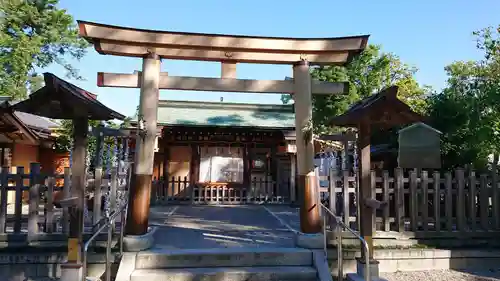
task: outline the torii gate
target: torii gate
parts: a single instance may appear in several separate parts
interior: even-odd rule
[[[126,231],[126,235],[142,235],[147,232],[150,201],[150,193],[153,169],[154,149],[157,121],[157,113],[159,89],[265,93],[292,93],[295,103],[295,118],[298,170],[299,180],[297,186],[301,193],[300,224],[302,233],[311,234],[320,233],[322,228],[317,202],[313,159],[312,120],[312,101],[311,94],[342,94],[348,91],[348,84],[311,81],[309,65],[344,65],[363,50],[367,46],[368,35],[336,38],[293,38],[261,37],[156,31],[114,26],[82,21],[78,21],[80,35],[92,43],[100,54],[143,58],[142,72],[133,74],[98,73],[98,87],[125,87],[140,88],[139,129],[143,132],[138,134],[136,142],[135,170],[133,175]],[[221,62],[221,78],[173,77],[160,73],[160,58]],[[293,80],[250,80],[236,79],[236,63],[283,64],[293,65]]]

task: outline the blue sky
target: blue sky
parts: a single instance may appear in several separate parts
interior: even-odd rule
[[[162,30],[193,32],[296,37],[329,37],[370,34],[369,43],[381,44],[385,52],[393,52],[405,62],[420,68],[416,78],[420,83],[443,88],[446,77],[442,67],[456,60],[478,59],[480,55],[476,50],[472,31],[499,24],[500,0],[460,0],[378,1],[362,0],[358,1],[314,0],[303,1],[259,0],[246,1],[242,0],[149,0],[135,1],[127,0],[60,0],[60,6],[68,10],[76,19],[124,26]],[[141,59],[99,55],[92,48],[80,62],[73,62],[86,81],[69,81],[96,94],[101,102],[126,115],[132,115],[138,103],[139,90],[131,89],[97,88],[96,83],[96,73],[100,71],[107,72],[130,73],[141,68]],[[160,99],[183,100],[218,101],[222,96],[226,102],[280,103],[280,95],[221,93],[174,91],[161,91]],[[162,71],[178,76],[220,77],[220,66],[216,63],[163,60]],[[238,78],[257,79],[283,79],[291,74],[291,66],[240,64],[237,71]],[[64,78],[65,73],[60,67],[52,66],[45,70]]]

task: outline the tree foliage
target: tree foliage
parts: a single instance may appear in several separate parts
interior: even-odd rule
[[[314,130],[316,134],[331,133],[339,129],[337,128],[332,128],[328,122],[333,117],[344,113],[350,105],[361,99],[378,92],[387,87],[393,85],[398,85],[402,89],[400,98],[406,102],[416,110],[422,112],[425,108],[425,94],[429,91],[428,87],[423,87],[418,84],[414,77],[417,70],[416,68],[404,63],[395,55],[391,53],[385,53],[381,51],[381,47],[376,45],[369,45],[364,52],[363,52],[346,66],[323,66],[312,69],[312,78],[318,80],[332,82],[349,82],[349,91],[347,95],[313,95],[313,118]],[[287,104],[292,98],[288,95],[282,95],[282,101]]]
[[[34,71],[38,68],[43,68],[55,63],[61,65],[68,71],[68,75],[75,78],[79,78],[77,70],[65,59],[69,58],[80,59],[84,56],[87,42],[78,37],[78,32],[73,17],[64,10],[57,7],[58,0],[0,0],[0,66],[0,95],[10,96],[19,99],[25,98],[27,94],[41,82],[41,77]]]
[[[493,154],[497,162],[500,151],[500,25],[496,29],[489,27],[473,33],[477,40],[477,47],[483,54],[483,58],[476,61],[456,61],[445,68],[448,76],[447,85],[443,91],[429,98],[429,114],[434,127],[443,132],[442,145],[443,161],[447,167],[462,166],[471,164],[477,168],[484,168],[490,159],[489,155]]]

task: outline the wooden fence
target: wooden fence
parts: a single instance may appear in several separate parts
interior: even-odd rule
[[[187,177],[173,177],[166,181],[163,180],[154,182],[154,187],[152,190],[152,198],[155,203],[178,203],[203,204],[280,204],[289,202],[290,194],[290,184],[286,181],[277,182],[267,178],[260,178],[254,177],[249,185],[233,183],[201,183],[191,184]]]
[[[16,167],[16,173],[10,173],[11,169],[7,167],[1,168],[0,175],[0,242],[28,242],[48,240],[65,240],[69,229],[69,214],[67,208],[58,208],[57,201],[64,198],[69,198],[71,179],[70,169],[66,167],[63,174],[41,173],[39,163],[31,163],[30,168],[30,173],[25,173],[24,167]],[[124,192],[129,181],[128,174],[119,173],[113,168],[109,174],[103,174],[101,169],[96,169],[95,178],[87,178],[87,194],[93,194],[94,198],[101,198],[104,193],[109,192],[108,198],[111,210],[116,207],[119,191]],[[102,218],[102,200],[91,200],[92,204],[88,206],[90,210],[86,219],[84,229],[86,233],[91,233],[93,228]],[[27,204],[23,198],[23,194],[28,195]]]
[[[391,177],[389,171],[371,171],[372,192],[377,200],[388,202],[384,208],[376,211],[375,224],[375,231],[382,232],[408,232],[425,234],[429,236],[434,235],[460,233],[491,234],[500,231],[500,201],[499,179],[496,173],[476,175],[473,171],[466,173],[464,169],[460,169],[442,174],[438,172],[429,173],[425,170],[418,174],[414,171],[410,171],[405,175],[403,169],[395,169]],[[320,192],[328,194],[326,203],[332,211],[350,225],[354,230],[358,228],[357,214],[358,210],[355,201],[355,195],[358,188],[356,178],[344,170],[339,177],[332,172],[323,180],[328,180],[329,187],[321,187]]]

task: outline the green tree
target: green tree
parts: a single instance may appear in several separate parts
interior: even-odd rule
[[[58,152],[67,152],[71,151],[72,147],[73,139],[73,120],[59,120],[60,126],[57,130],[57,137],[55,143],[55,150]],[[87,152],[88,157],[91,157],[92,162],[97,149],[97,138],[89,133],[88,137]],[[115,139],[112,137],[104,137],[104,145],[113,147],[115,143]],[[118,129],[121,126],[111,121],[104,122],[104,126],[110,128]],[[89,120],[89,126],[96,128],[101,122],[96,120]],[[102,155],[103,165],[105,166],[111,159],[106,155]]]
[[[0,66],[0,95],[10,96],[19,99],[25,98],[27,94],[37,87],[41,80],[34,69],[44,68],[54,63],[61,65],[66,69],[69,77],[79,78],[77,70],[66,60],[67,58],[80,59],[85,53],[87,42],[78,37],[78,32],[73,17],[64,10],[57,7],[58,0],[0,0]]]
[[[374,94],[391,85],[398,85],[402,89],[400,98],[411,106],[415,111],[422,112],[425,110],[425,95],[431,90],[427,87],[423,87],[418,84],[414,77],[417,69],[404,63],[394,54],[381,52],[381,46],[369,45],[364,52],[363,52],[346,66],[323,66],[312,69],[312,78],[318,80],[332,82],[349,82],[349,91],[347,95],[313,95],[313,118],[314,130],[316,134],[330,133],[340,130],[337,128],[332,128],[328,122],[333,117],[343,113],[355,102],[370,95]],[[282,95],[282,101],[287,104],[292,98],[288,95]]]
[[[477,39],[477,48],[482,51],[484,55],[482,59],[475,61],[456,61],[445,68],[448,76],[447,85],[443,91],[429,99],[429,113],[434,127],[443,132],[442,142],[443,166],[450,168],[470,164],[479,169],[484,168],[489,161],[488,157],[493,154],[495,159],[498,163],[500,148],[500,24],[496,29],[489,27],[473,33]]]

